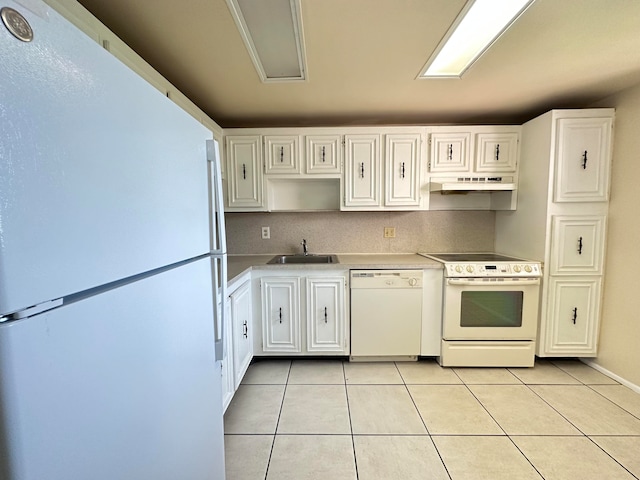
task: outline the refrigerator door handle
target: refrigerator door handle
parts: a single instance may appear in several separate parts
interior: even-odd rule
[[[214,304],[213,313],[214,311],[214,329],[215,351],[215,358],[218,361],[223,359],[223,345],[225,320],[226,314],[225,303],[227,295],[227,263],[226,255],[212,255],[213,270]],[[220,305],[218,309],[218,302]]]
[[[221,163],[218,140],[214,140],[207,140],[207,159],[210,163],[211,204],[211,226],[212,230],[211,247],[211,253],[218,254],[222,254],[226,253],[226,235],[224,217],[224,207],[222,186]]]

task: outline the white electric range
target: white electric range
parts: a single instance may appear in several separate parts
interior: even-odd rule
[[[442,343],[440,364],[444,366],[468,366],[533,367],[535,356],[535,343],[537,331],[540,280],[542,275],[541,263],[493,253],[441,253],[443,254],[420,254],[444,264],[444,273],[442,327]]]

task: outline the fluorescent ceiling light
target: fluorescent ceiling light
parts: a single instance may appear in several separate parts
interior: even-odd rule
[[[306,76],[306,70],[300,0],[226,0],[230,10],[251,57],[258,74],[263,82],[280,81],[305,80]]]
[[[419,78],[438,77],[460,77],[499,37],[526,10],[533,0],[469,0],[425,66]]]

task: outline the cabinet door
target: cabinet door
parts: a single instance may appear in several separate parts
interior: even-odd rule
[[[597,352],[597,340],[600,299],[600,277],[555,278],[550,277],[550,296],[547,313],[544,352],[548,355],[595,356]]]
[[[381,203],[380,198],[380,135],[345,135],[346,148],[345,193],[344,203],[345,207],[357,207],[368,206],[379,207]]]
[[[514,132],[507,133],[479,133],[476,137],[476,171],[489,173],[494,172],[499,173],[516,171],[519,134]]]
[[[228,206],[232,208],[244,208],[255,209],[264,207],[261,145],[260,135],[253,136],[230,136],[226,138],[226,148],[228,164],[228,181],[227,185],[228,193]]]
[[[261,281],[263,336],[263,352],[300,352],[300,323],[299,304],[300,282],[299,277],[263,277]]]
[[[340,135],[310,135],[305,137],[306,146],[305,151],[306,155],[306,173],[311,174],[331,174],[340,173],[342,161],[341,154],[342,152]]]
[[[385,206],[420,206],[420,200],[419,192],[420,188],[420,150],[421,138],[420,134],[395,134],[386,136],[385,149],[385,176],[386,180],[385,201]]]
[[[466,132],[444,133],[431,133],[431,144],[430,171],[447,173],[450,172],[470,172],[469,150],[471,134]]]
[[[605,216],[554,216],[552,222],[551,269],[551,275],[563,275],[587,274],[598,275],[603,273],[603,266],[605,225]]]
[[[608,200],[610,160],[610,149],[612,126],[612,118],[572,118],[558,120],[557,128],[556,161],[554,202],[599,202]]]
[[[345,277],[308,277],[306,282],[307,298],[307,352],[344,352],[346,347],[345,341],[346,335],[345,290]]]
[[[230,295],[231,305],[231,313],[233,325],[233,357],[235,389],[239,386],[246,371],[252,359],[253,349],[251,314],[251,296],[250,281],[246,281]]]
[[[297,174],[301,173],[300,158],[299,152],[300,148],[300,137],[296,135],[289,136],[264,136],[266,159],[266,174]]]
[[[236,386],[234,377],[233,346],[232,321],[231,316],[231,302],[228,297],[224,303],[225,312],[224,323],[223,358],[221,363],[222,375],[223,410],[226,410],[235,392]],[[218,309],[223,308],[219,302]]]

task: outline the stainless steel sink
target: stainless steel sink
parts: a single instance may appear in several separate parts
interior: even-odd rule
[[[296,254],[294,255],[279,255],[272,258],[267,264],[335,264],[339,263],[337,255],[315,255],[311,254],[307,255],[302,255]]]

